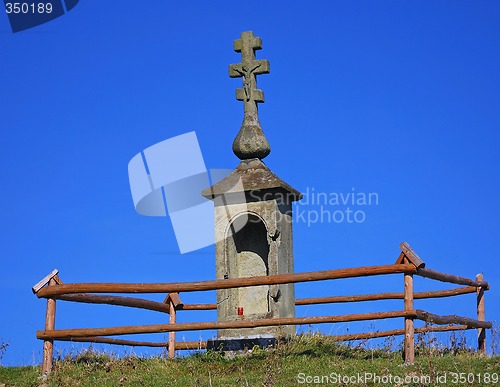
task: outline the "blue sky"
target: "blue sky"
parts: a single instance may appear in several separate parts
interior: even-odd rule
[[[243,3],[234,2],[100,1],[81,1],[71,12],[46,24],[15,34],[11,32],[6,14],[0,17],[0,115],[2,147],[0,154],[1,243],[0,338],[9,343],[2,365],[30,364],[40,362],[42,345],[34,336],[44,325],[45,301],[31,294],[31,286],[56,267],[65,282],[166,282],[214,279],[215,273],[214,246],[180,256],[169,218],[143,217],[134,211],[127,174],[127,163],[138,152],[165,139],[196,130],[207,168],[234,168],[239,162],[230,149],[241,123],[243,108],[234,95],[242,80],[228,78],[227,65],[241,61],[231,46],[242,31],[253,30],[264,42],[256,57],[270,60],[272,72],[257,79],[267,101],[260,105],[260,121],[273,150],[265,161],[274,172],[298,190],[331,193],[378,193],[378,204],[358,207],[367,217],[363,223],[294,223],[295,268],[297,272],[394,263],[399,254],[399,244],[407,240],[426,262],[429,268],[468,277],[483,272],[492,289],[486,294],[487,320],[499,320],[498,261],[495,247],[499,237],[500,93],[500,4],[495,1],[355,1],[283,1]],[[167,322],[167,316],[118,307],[82,305],[58,302],[57,328],[110,326]],[[402,291],[402,276],[296,285],[296,297],[391,291]],[[402,309],[402,302],[389,302],[297,308],[297,316]],[[441,314],[475,315],[475,296],[467,295],[460,298],[416,303],[417,307]],[[325,334],[403,326],[402,320],[316,326]],[[215,320],[215,313],[183,312],[179,321]],[[185,302],[214,302],[214,293],[182,294]],[[429,280],[415,279],[416,291],[451,287]],[[179,335],[180,339],[212,338],[214,331]],[[56,344],[56,350],[82,346]],[[150,353],[154,351],[138,348],[135,352]],[[473,344],[474,332],[467,334]]]

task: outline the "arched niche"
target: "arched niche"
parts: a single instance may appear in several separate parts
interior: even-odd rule
[[[270,247],[268,241],[266,225],[260,217],[251,213],[247,213],[237,216],[230,224],[228,230],[230,235],[226,239],[226,266],[228,270],[228,278],[265,276],[269,275],[269,255]],[[235,289],[229,295],[229,315],[237,315],[238,307],[243,308],[243,312],[244,316],[264,316],[270,313],[269,296],[269,285],[265,285]]]

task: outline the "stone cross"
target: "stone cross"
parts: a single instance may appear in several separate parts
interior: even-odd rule
[[[263,91],[257,88],[256,75],[262,74],[266,74],[270,72],[270,65],[268,60],[256,60],[254,51],[262,49],[262,42],[261,38],[255,37],[252,31],[241,33],[240,39],[234,41],[234,51],[242,53],[242,59],[241,63],[229,65],[229,76],[233,78],[243,77],[243,87],[236,90],[236,96],[237,100],[244,101],[244,113],[257,113],[257,102],[264,102],[264,95]]]

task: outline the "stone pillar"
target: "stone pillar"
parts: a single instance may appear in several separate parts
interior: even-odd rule
[[[224,180],[203,192],[205,196],[214,200],[215,211],[216,261],[216,279],[250,277],[293,273],[292,202],[299,199],[302,195],[275,176],[260,159],[243,160],[238,167]],[[295,297],[293,284],[280,284],[221,290],[217,291],[218,321],[231,321],[243,319],[258,319],[284,317],[295,317]],[[238,329],[226,329],[218,331],[218,338],[223,340],[290,336],[295,333],[295,326],[284,326],[280,327],[265,327]]]

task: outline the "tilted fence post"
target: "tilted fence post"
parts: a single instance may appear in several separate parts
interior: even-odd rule
[[[414,321],[412,317],[405,317],[405,336],[404,349],[405,363],[410,364],[414,364]],[[404,274],[404,308],[406,311],[413,310],[413,274]]]
[[[48,376],[51,372],[52,367],[53,347],[53,340],[49,339],[44,341],[43,351],[42,374]],[[47,301],[46,315],[45,328],[46,331],[53,330],[55,326],[56,300],[53,298],[48,298]],[[56,280],[53,278],[51,278],[47,286],[52,286],[56,285]]]
[[[485,321],[485,310],[484,291],[484,287],[477,287],[476,293],[477,297],[477,321]],[[481,353],[486,355],[486,328],[478,328],[478,351]],[[476,274],[476,281],[480,282],[484,282],[483,274]]]
[[[168,353],[168,357],[170,358],[174,358],[175,356],[175,346],[176,332],[169,332]],[[176,312],[175,307],[172,301],[170,299],[169,304],[170,312],[170,316],[169,323],[171,324],[175,324],[176,322]]]
[[[182,306],[183,304],[178,293],[174,291],[173,293],[169,293],[164,302],[169,304],[169,312],[170,316],[169,321],[170,324],[176,324],[176,308]],[[168,349],[168,358],[175,358],[175,349],[176,331],[171,331],[173,332],[169,332]]]

